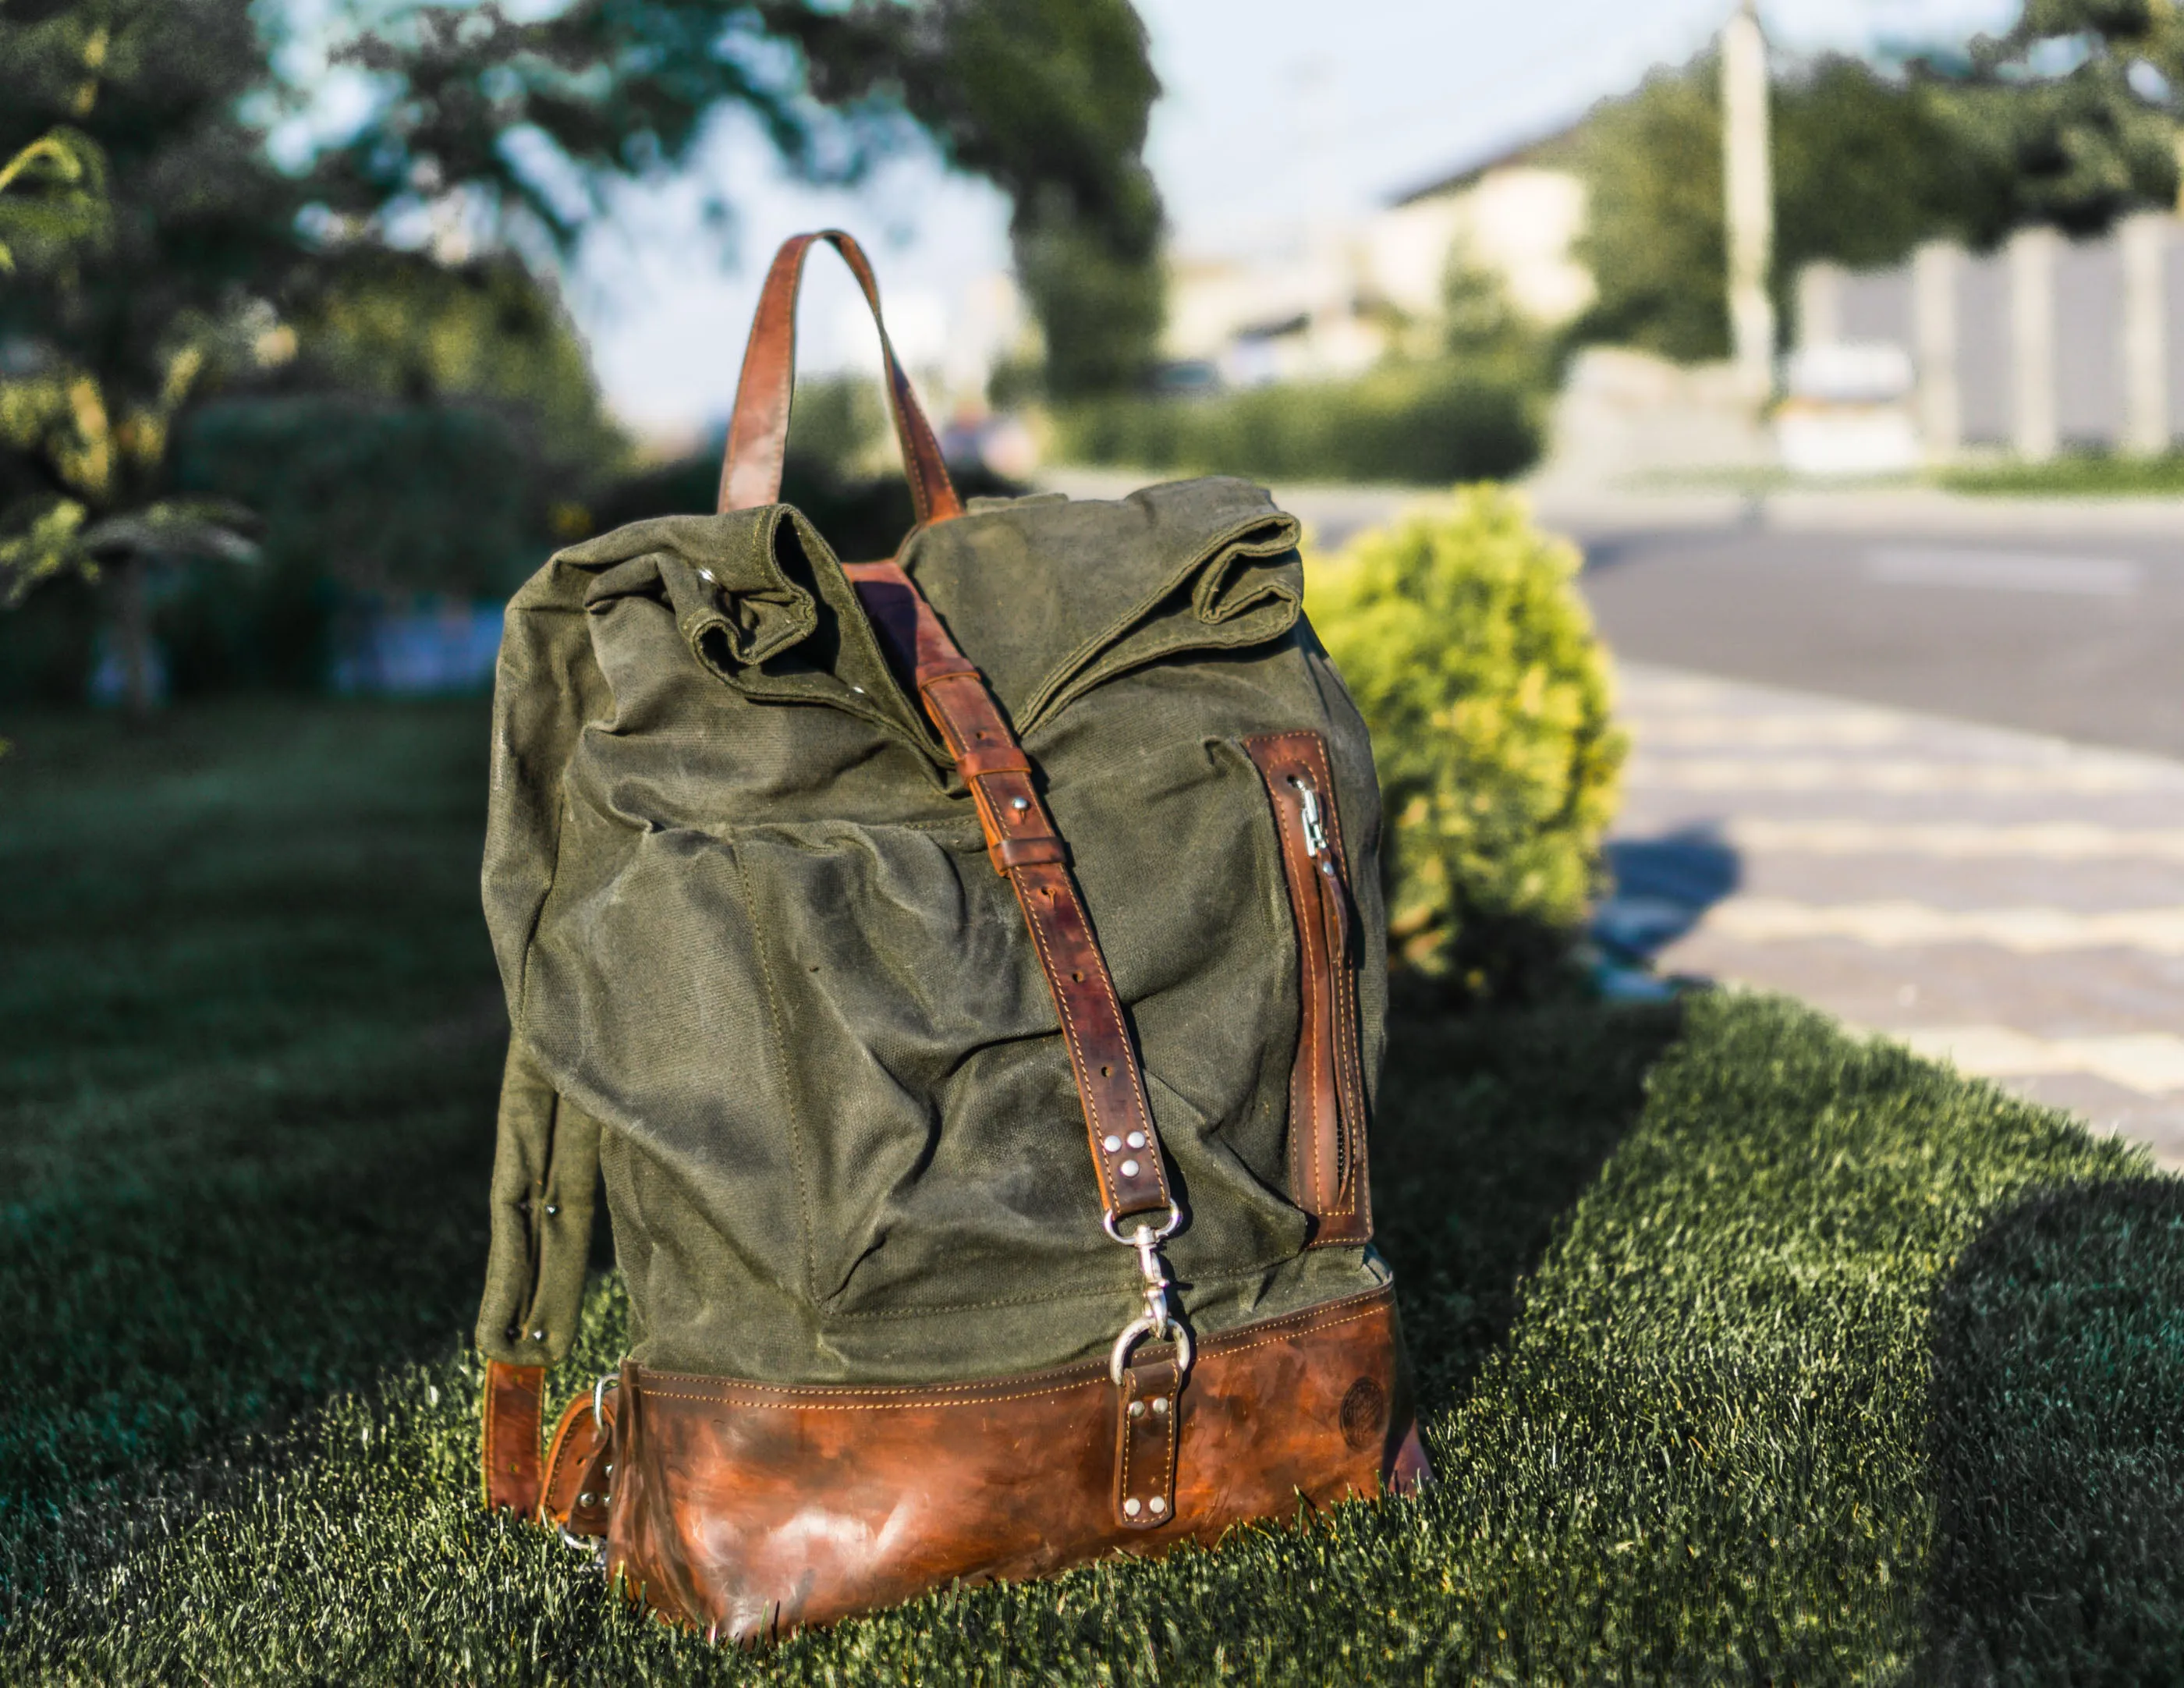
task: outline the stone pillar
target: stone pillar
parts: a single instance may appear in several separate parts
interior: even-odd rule
[[[1775,324],[1769,285],[1773,251],[1773,199],[1769,151],[1766,47],[1751,0],[1741,0],[1721,34],[1721,57],[1725,223],[1728,253],[1728,297],[1732,356],[1741,382],[1757,398],[1772,392]]]
[[[2122,445],[2126,453],[2156,455],[2170,449],[2171,428],[2167,393],[2167,333],[2164,281],[2165,248],[2176,220],[2163,213],[2142,213],[2122,220],[2118,237],[2122,270],[2123,304],[2119,349],[2125,404]]]
[[[1958,297],[1963,253],[1956,245],[1937,242],[1920,245],[1913,256],[1911,274],[1914,356],[1917,377],[1916,407],[1921,443],[1929,461],[1947,461],[1961,451],[1962,424],[1958,370],[1959,350]]]
[[[2052,227],[2036,226],[2019,229],[2008,240],[2010,344],[2014,449],[2020,458],[2032,462],[2054,457],[2059,443],[2057,411],[2054,272],[2059,237]]]
[[[1841,320],[1842,297],[1845,273],[1841,266],[1825,260],[1808,263],[1798,273],[1797,292],[1797,341],[1803,348],[1838,344],[1842,340]]]

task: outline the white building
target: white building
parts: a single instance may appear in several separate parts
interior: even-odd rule
[[[1176,362],[1208,366],[1228,385],[1355,374],[1396,348],[1407,329],[1430,329],[1439,317],[1451,266],[1460,260],[1498,276],[1515,306],[1546,327],[1560,326],[1580,313],[1595,296],[1592,278],[1574,253],[1585,216],[1585,187],[1577,173],[1557,162],[1558,136],[1507,152],[1407,192],[1346,226],[1301,233],[1290,250],[1254,260],[1180,257],[1172,261],[1165,353]]]

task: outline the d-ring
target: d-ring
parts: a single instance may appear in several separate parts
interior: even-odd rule
[[[1117,1388],[1123,1384],[1124,1370],[1130,1353],[1139,1340],[1157,1331],[1165,1335],[1171,1334],[1176,1347],[1176,1362],[1179,1376],[1190,1373],[1195,1355],[1190,1331],[1172,1316],[1159,1323],[1148,1315],[1135,1319],[1121,1332],[1110,1354],[1110,1379]]]
[[[619,1387],[619,1379],[617,1373],[601,1374],[595,1384],[592,1395],[592,1407],[595,1429],[603,1431],[606,1429],[604,1420],[604,1395],[608,1387]]]
[[[1161,1241],[1173,1234],[1180,1224],[1182,1216],[1178,1204],[1171,1199],[1167,1219],[1158,1230],[1153,1233],[1151,1240],[1156,1242]],[[1103,1228],[1112,1240],[1125,1246],[1137,1246],[1135,1236],[1124,1236],[1117,1228],[1115,1217],[1112,1213],[1103,1213],[1102,1219]]]

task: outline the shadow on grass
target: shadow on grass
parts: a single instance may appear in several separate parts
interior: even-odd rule
[[[1373,1146],[1373,1201],[1379,1243],[1396,1269],[1407,1345],[1418,1375],[1421,1404],[1429,1413],[1444,1410],[1515,1320],[1522,1280],[1534,1270],[1569,1210],[1641,1112],[1648,1071],[1681,1033],[1684,1011],[1674,1001],[1606,1008],[1594,1003],[1454,1017],[1424,1002],[1406,1003],[1399,989]]]
[[[1962,1256],[1936,1302],[1929,1457],[1937,1536],[1925,1621],[1929,1653],[1918,1680],[1942,1685],[2146,1683],[2184,1681],[2184,1181],[2155,1178],[2081,1185],[2024,1201],[1992,1218]]]
[[[0,1303],[11,1381],[0,1430],[0,1624],[21,1591],[95,1562],[125,1525],[70,1523],[70,1512],[220,1479],[209,1463],[336,1391],[370,1382],[392,1362],[453,1351],[470,1324],[485,1246],[485,1199],[504,1021],[476,900],[476,853],[486,773],[482,701],[382,706],[266,698],[177,709],[146,730],[78,713],[30,714],[6,724],[15,747],[0,766],[0,873],[14,889],[0,918]]]

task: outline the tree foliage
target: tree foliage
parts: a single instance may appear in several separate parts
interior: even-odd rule
[[[12,601],[53,574],[119,567],[129,599],[122,616],[139,703],[145,698],[141,570],[148,557],[182,551],[233,555],[248,549],[229,512],[211,502],[162,497],[164,465],[178,416],[219,363],[248,354],[243,305],[296,256],[295,191],[265,158],[262,135],[238,114],[265,60],[246,0],[94,0],[0,11],[0,64],[6,64],[9,98],[0,109],[0,153],[59,136],[54,187],[30,216],[11,208],[6,223],[14,270],[0,289],[0,342],[9,348],[0,410],[0,601]]]
[[[855,0],[844,6],[789,0],[578,0],[545,18],[513,18],[496,6],[424,5],[354,46],[348,56],[380,75],[387,96],[370,122],[324,161],[316,186],[336,211],[363,215],[465,190],[510,235],[566,249],[599,219],[617,183],[659,178],[689,165],[714,114],[733,107],[755,117],[789,166],[814,181],[853,182],[919,125],[952,164],[989,176],[1011,197],[1018,268],[1046,336],[1050,382],[1065,394],[1128,383],[1150,360],[1161,322],[1160,200],[1140,156],[1150,107],[1157,92],[1143,29],[1127,0]]]
[[[2024,223],[2051,223],[2076,236],[2097,232],[2130,209],[2176,201],[2178,91],[2184,86],[2184,17],[2170,0],[2031,0],[2014,29],[1954,55],[1930,53],[1880,67],[1833,54],[1781,66],[1772,92],[1776,230],[1774,283],[1787,326],[1790,285],[1801,265],[1818,259],[1871,268],[1902,261],[1919,242],[1949,237],[1983,249]],[[1574,144],[1591,190],[1591,217],[1582,249],[1599,282],[1599,299],[1580,326],[1580,337],[1619,341],[1684,360],[1721,356],[1727,349],[1719,64],[1710,53],[1679,70],[1655,73],[1635,93],[1596,109]]]

